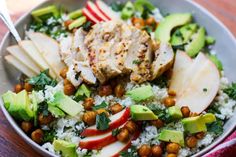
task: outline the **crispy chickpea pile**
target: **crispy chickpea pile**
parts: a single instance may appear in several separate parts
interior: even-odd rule
[[[89,98],[85,98],[83,105],[85,110],[92,110],[92,108],[94,105],[94,99],[90,97]]]
[[[76,92],[76,88],[74,86],[69,80],[65,79],[64,80],[64,91],[65,95],[69,95],[68,96],[72,95]]]
[[[117,133],[116,137],[120,142],[127,142],[130,138],[130,136],[138,130],[138,128],[137,124],[133,121],[129,120],[125,125],[124,127],[120,129],[118,135]]]
[[[25,89],[27,92],[32,92],[33,86],[27,82],[23,83],[20,83],[15,85],[14,90],[15,93],[18,93]]]
[[[110,106],[109,109],[113,115],[114,114],[115,114],[123,110],[123,106],[121,104],[117,103],[115,104]]]

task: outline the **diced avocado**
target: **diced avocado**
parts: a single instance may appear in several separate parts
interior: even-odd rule
[[[78,103],[68,96],[67,96],[62,92],[57,92],[54,96],[54,101],[50,103],[50,105],[57,106],[59,108],[63,111],[71,116],[75,116],[79,113],[82,112],[83,108],[82,104]]]
[[[224,70],[223,69],[223,66],[221,62],[217,57],[218,56],[214,55],[210,54],[209,56],[208,54],[209,59],[215,64],[220,71]]]
[[[128,1],[125,5],[121,12],[121,18],[125,20],[126,20],[132,17],[135,11],[134,4],[133,6],[132,2]]]
[[[2,95],[2,97],[4,104],[5,108],[8,110],[10,106],[12,106],[15,102],[16,94],[11,91],[9,91],[7,92]]]
[[[144,6],[148,8],[150,10],[154,10],[156,7],[151,3],[149,2],[151,1],[145,0],[136,0],[134,3],[135,10],[136,10],[142,13],[144,9]]]
[[[208,113],[207,114],[199,116],[193,117],[184,118],[182,121],[183,126],[185,130],[186,131],[193,134],[195,133],[202,132],[206,132],[207,130],[206,122],[207,123],[211,123],[215,121],[216,119],[214,114]]]
[[[193,36],[192,34],[191,41],[191,42],[185,46],[185,50],[189,56],[193,57],[196,56],[205,45],[205,30],[202,26]]]
[[[155,37],[157,41],[164,42],[169,42],[171,37],[171,31],[175,28],[179,26],[185,25],[185,24],[189,23],[192,19],[192,15],[188,13],[177,13],[175,14],[171,14],[165,17],[159,24],[155,32]]]
[[[70,143],[66,141],[62,140],[54,140],[53,143],[54,148],[56,151],[60,151],[62,153],[62,157],[77,157],[76,148],[77,147],[76,144]]]
[[[57,17],[59,16],[59,12],[56,6],[54,5],[52,5],[50,6],[36,10],[31,13],[35,20],[39,22],[42,22],[42,17],[45,16],[50,15],[48,16],[54,15],[52,16]]]
[[[33,118],[34,120],[34,126],[37,126],[38,118],[38,105],[36,97],[35,93],[36,95],[35,91],[32,91],[31,98],[32,105],[32,109],[34,114]]]
[[[138,101],[146,100],[154,96],[154,94],[151,86],[149,85],[145,85],[147,86],[142,86],[131,90],[126,92],[126,95],[130,97],[135,101],[140,102]]]
[[[158,139],[162,141],[169,142],[173,142],[179,144],[180,146],[184,146],[184,136],[183,132],[174,130],[170,130],[164,129],[164,131],[163,129],[159,135]]]
[[[131,105],[130,109],[131,111],[131,118],[134,120],[155,120],[159,118],[150,110],[150,109],[145,106],[141,105]]]
[[[68,29],[71,30],[75,28],[77,28],[84,24],[86,21],[86,17],[84,16],[81,17],[75,20],[70,24],[69,23]]]
[[[57,118],[62,117],[66,116],[65,115],[65,113],[60,109],[56,106],[50,105],[52,104],[49,104],[48,109],[48,110],[53,116]]]
[[[81,100],[82,100],[87,97],[90,97],[91,93],[90,89],[84,84],[83,84],[80,86],[79,87],[75,95],[76,100],[80,101]]]
[[[76,10],[68,14],[68,17],[71,19],[75,19],[83,15],[82,10],[83,9],[78,9],[80,10]]]
[[[211,45],[215,43],[215,39],[213,37],[209,36],[207,36],[205,40],[207,45]]]
[[[174,119],[179,119],[183,117],[181,116],[183,116],[181,111],[179,107],[177,106],[171,106],[173,107],[169,107],[168,110],[169,115]]]

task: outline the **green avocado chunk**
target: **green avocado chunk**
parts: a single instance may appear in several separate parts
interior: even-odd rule
[[[49,103],[49,105],[56,106],[66,113],[71,116],[75,116],[83,110],[83,106],[79,103],[78,103],[68,96],[67,96],[62,92],[57,92],[54,96],[54,101]]]
[[[61,109],[56,106],[50,105],[49,103],[48,109],[50,113],[52,113],[53,116],[57,118],[62,117],[66,116],[65,115],[65,114]]]
[[[158,139],[162,141],[169,142],[173,142],[179,144],[180,146],[184,146],[184,136],[183,132],[174,130],[170,130],[164,129],[164,131],[163,129],[159,135]]]
[[[71,143],[63,140],[54,140],[53,143],[54,148],[56,151],[60,151],[62,153],[62,157],[77,157],[76,148],[77,147],[76,144]]]
[[[151,86],[149,85],[145,85],[147,86],[142,86],[131,90],[126,92],[127,97],[128,96],[135,101],[139,102],[140,101],[146,100],[154,96],[154,94]]]
[[[179,107],[177,106],[171,106],[173,107],[169,107],[168,110],[169,115],[174,119],[177,120],[181,118],[183,117],[181,116],[183,116],[181,111]]]
[[[157,41],[162,42],[166,42],[166,43],[170,41],[171,37],[171,31],[175,28],[179,26],[185,25],[185,24],[189,23],[192,19],[192,15],[188,13],[174,13],[176,14],[171,14],[165,17],[159,24],[155,32],[155,37]]]
[[[135,11],[134,4],[133,6],[132,2],[128,1],[125,5],[121,12],[121,18],[125,20],[126,20],[132,17]]]
[[[213,37],[209,36],[207,36],[205,40],[207,45],[211,45],[215,43],[215,39]]]
[[[78,9],[80,10],[76,10],[74,11],[69,13],[68,16],[70,19],[75,19],[83,15],[82,10],[83,9]]]
[[[150,110],[150,109],[145,106],[141,105],[131,105],[130,109],[131,111],[131,118],[134,120],[155,120],[159,118]]]
[[[79,100],[77,101],[84,100],[84,98],[88,97],[86,98],[90,97],[91,93],[90,89],[84,84],[80,85],[75,95],[76,101]]]
[[[33,118],[34,122],[34,126],[37,126],[38,122],[38,105],[36,97],[36,95],[35,91],[32,91],[31,98],[32,105],[32,109],[34,114]]]
[[[214,55],[210,54],[209,56],[208,54],[209,59],[215,64],[220,71],[224,70],[223,69],[223,66],[221,62],[217,57],[218,56]]]
[[[10,106],[14,105],[16,96],[16,94],[11,91],[9,91],[5,93],[2,95],[2,97],[4,104],[5,107],[8,111],[9,107],[12,107]]]
[[[83,17],[80,17],[72,22],[73,23],[69,24],[68,29],[71,30],[75,28],[77,28],[84,24],[86,21],[87,20],[85,16],[81,16]]]
[[[205,29],[202,27],[200,27],[198,31],[193,36],[192,34],[191,40],[192,41],[185,46],[185,50],[190,57],[192,57],[196,56],[205,45]]]
[[[211,113],[207,113],[207,114],[199,116],[193,117],[184,118],[182,121],[183,126],[185,131],[186,131],[193,134],[196,133],[201,132],[205,132],[207,131],[207,127],[206,125],[207,123],[211,123],[215,121],[216,121],[215,115]]]
[[[43,21],[43,16],[47,16],[50,17],[51,15],[55,17],[58,17],[60,13],[59,12],[56,6],[54,5],[52,5],[50,6],[36,10],[31,13],[32,17],[33,16],[36,21],[41,22]]]

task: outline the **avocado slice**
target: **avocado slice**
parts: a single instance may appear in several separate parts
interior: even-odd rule
[[[164,131],[163,129],[159,135],[158,139],[162,141],[168,142],[172,142],[177,143],[181,146],[183,147],[184,145],[184,136],[183,132],[174,130],[170,130],[164,129]]]
[[[144,9],[144,6],[148,8],[150,10],[154,10],[156,7],[151,3],[147,0],[136,0],[134,3],[135,10],[136,10],[142,13]]]
[[[68,16],[70,19],[75,19],[83,15],[82,10],[83,9],[80,9],[76,10],[72,12],[69,13]]]
[[[183,117],[181,116],[183,116],[181,111],[179,107],[177,106],[171,106],[173,107],[169,107],[168,110],[169,115],[174,119],[177,120],[181,118]]]
[[[53,143],[54,148],[56,151],[60,151],[62,153],[62,157],[77,157],[76,148],[77,147],[76,144],[71,143],[63,140],[54,140]]]
[[[192,41],[185,46],[185,50],[190,57],[192,57],[196,56],[205,45],[205,29],[202,27],[200,27],[198,31],[193,36],[192,34],[191,40]]]
[[[53,15],[54,17],[58,17],[60,13],[59,12],[56,6],[54,5],[52,5],[50,6],[36,10],[31,13],[31,14],[36,21],[41,22],[44,20],[43,16],[51,17],[49,16]]]
[[[35,91],[32,91],[31,98],[32,106],[33,114],[34,126],[37,126],[38,122],[38,105],[36,97],[36,95]]]
[[[216,40],[212,37],[211,36],[207,36],[205,40],[207,45],[211,45],[215,43]]]
[[[184,118],[182,121],[183,126],[185,130],[186,131],[193,134],[196,133],[201,132],[205,132],[207,131],[207,127],[206,125],[207,123],[211,123],[215,121],[216,121],[215,115],[211,113],[207,113],[207,114],[199,116],[193,117]]]
[[[128,1],[125,5],[121,12],[121,18],[125,20],[126,20],[132,17],[135,11],[134,4],[133,6],[132,2]]]
[[[61,92],[57,92],[54,96],[54,100],[52,103],[51,101],[49,106],[52,105],[52,106],[56,106],[63,111],[71,116],[75,116],[83,110],[83,108],[82,104],[78,103],[68,96],[66,96],[63,92],[59,91]]]
[[[90,89],[84,84],[83,84],[81,85],[80,85],[75,95],[76,101],[84,100],[84,98],[85,98],[88,97],[86,98],[90,97],[91,93]]]
[[[52,113],[53,116],[57,118],[62,117],[66,116],[65,115],[65,114],[61,109],[57,107],[52,105],[49,103],[48,110],[51,114]]]
[[[179,26],[185,25],[185,24],[189,23],[192,19],[192,15],[188,13],[174,13],[176,14],[171,14],[165,17],[159,24],[155,32],[155,37],[157,41],[162,42],[169,42],[171,37],[171,31],[175,28]]]
[[[209,59],[215,64],[220,71],[224,70],[223,69],[223,66],[221,61],[218,59],[216,55],[214,55],[210,54],[209,56],[208,54]]]
[[[83,25],[87,20],[85,16],[83,16],[75,20],[70,24],[69,23],[68,29],[71,30],[75,28],[77,28]]]
[[[7,92],[2,95],[2,97],[4,104],[5,108],[8,110],[11,106],[15,104],[15,102],[16,94],[14,92],[10,91]]]
[[[140,101],[146,100],[154,96],[154,94],[151,86],[149,85],[145,85],[147,86],[142,86],[131,90],[126,92],[126,96],[128,96],[135,101],[139,102]]]
[[[131,113],[131,118],[134,120],[155,120],[159,118],[150,110],[150,109],[145,106],[141,105],[131,105],[130,109]]]

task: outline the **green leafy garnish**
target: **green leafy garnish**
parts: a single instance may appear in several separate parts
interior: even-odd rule
[[[53,142],[54,138],[56,133],[55,130],[51,129],[51,130],[44,131],[43,142],[44,143],[49,142]]]
[[[146,26],[141,29],[144,30],[150,35],[151,31],[152,33],[152,28],[150,26]]]
[[[161,88],[163,88],[167,86],[168,82],[168,78],[164,75],[161,76],[156,79],[152,81],[152,84],[154,84],[160,87]]]
[[[235,100],[236,100],[236,83],[232,83],[230,86],[223,90],[229,97]]]
[[[123,3],[117,2],[113,2],[111,5],[112,10],[116,11],[117,12],[121,11],[124,7],[126,5]]]
[[[33,85],[35,91],[36,90],[44,90],[46,85],[50,86],[54,86],[52,87],[56,86],[57,83],[56,80],[52,79],[49,75],[49,70],[46,70],[42,72],[38,75],[33,77],[26,81],[30,84]]]
[[[151,13],[152,14],[153,14],[151,9],[145,5],[143,7],[143,11],[141,15],[141,16],[143,19],[147,19]]]
[[[82,26],[83,30],[88,32],[92,27],[92,23],[89,21],[85,22]]]
[[[109,123],[111,120],[106,116],[106,112],[105,114],[104,112],[96,116],[96,128],[99,130],[105,130],[109,128]]]
[[[90,89],[84,84],[83,84],[80,86],[79,87],[75,95],[75,96],[74,100],[78,102],[79,101],[84,100],[86,98],[90,97],[91,93]]]
[[[221,135],[223,132],[223,121],[219,119],[218,118],[215,122],[208,124],[207,125],[207,131],[210,132],[214,133],[216,136]]]
[[[114,136],[118,135],[119,131],[120,131],[119,128],[115,128],[117,129],[113,129],[112,132],[112,136]]]
[[[94,110],[103,109],[101,108],[105,108],[109,105],[104,101],[99,105],[93,106],[92,109]]]
[[[161,109],[160,106],[159,108],[160,104],[150,104],[146,106],[148,107],[148,108],[153,111],[154,114],[158,116],[159,119],[167,123],[172,122],[173,120],[173,119],[170,115],[166,109]]]
[[[141,64],[141,61],[139,60],[132,60],[134,61],[131,63],[136,64],[138,65]]]
[[[124,151],[123,151],[119,154],[123,157],[138,157],[137,150],[134,146],[132,146],[128,149],[130,150]]]
[[[49,114],[48,105],[46,101],[44,101],[38,104],[38,113],[42,113],[44,117],[45,116],[48,116]]]

